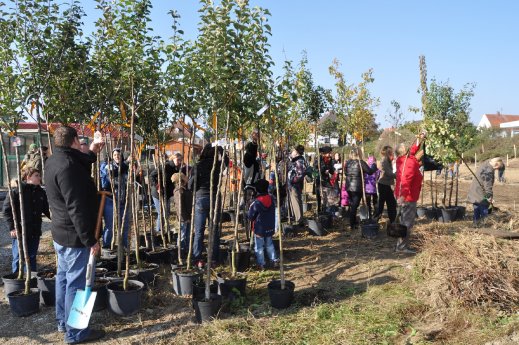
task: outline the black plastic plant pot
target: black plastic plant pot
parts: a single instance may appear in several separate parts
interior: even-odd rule
[[[293,303],[295,285],[292,281],[285,280],[285,289],[281,289],[281,280],[272,280],[268,285],[268,290],[271,306],[277,309],[286,309]]]
[[[141,264],[141,268],[139,269],[136,267],[131,269],[131,272],[133,272],[137,274],[137,279],[142,282],[146,285],[154,285],[159,269],[160,265],[153,263],[146,263],[142,262]]]
[[[444,221],[443,217],[443,213],[442,208],[439,207],[435,207],[433,208],[436,213],[436,220],[438,220],[438,221],[443,223]]]
[[[13,291],[8,294],[8,298],[11,311],[14,316],[18,317],[22,317],[31,315],[39,311],[40,294],[39,289],[35,288],[31,288],[29,294],[24,294],[24,290]]]
[[[103,277],[109,281],[112,282],[122,281],[124,278],[125,274],[125,270],[121,270],[121,274],[120,277],[117,273],[117,271],[110,271],[106,273],[105,273]],[[129,274],[128,272],[129,278],[130,279],[138,280],[137,279],[137,273],[130,270]]]
[[[228,211],[223,211],[225,212],[222,212],[221,218],[221,222],[224,223],[230,222],[232,221],[232,217]]]
[[[193,270],[187,271],[182,268],[178,268],[172,271],[172,276],[173,288],[175,293],[180,296],[193,295],[193,282],[200,278],[201,274]]]
[[[426,217],[427,209],[426,207],[420,206],[421,207],[417,207],[417,217],[422,218]]]
[[[379,224],[377,223],[367,223],[365,224],[361,224],[361,237],[369,239],[373,239],[377,238],[379,231]]]
[[[225,276],[221,274],[217,274],[217,280],[221,296],[230,300],[233,300],[237,298],[246,296],[247,275],[241,273],[237,273],[234,277],[230,277],[230,273]]]
[[[102,260],[96,262],[96,269],[100,268],[101,269],[105,269],[108,271],[113,271],[117,269],[117,262],[113,260],[104,260],[100,259]]]
[[[117,249],[114,249],[114,250],[102,248],[101,251],[100,260],[103,261],[117,261]]]
[[[290,236],[296,232],[295,228],[292,226],[288,224],[281,224],[283,231],[283,236]]]
[[[140,245],[145,247],[148,242],[147,250],[152,248],[152,235],[148,233],[147,232],[146,237],[149,240],[146,242],[145,236],[144,235],[140,235],[139,240]],[[153,244],[156,248],[157,247],[161,246],[162,242],[161,236],[153,236]]]
[[[309,230],[310,234],[314,235],[315,236],[323,236],[324,229],[320,221],[318,220],[312,219],[308,219],[307,222],[307,226]]]
[[[55,306],[55,270],[47,270],[45,271],[38,272],[37,277],[37,285],[40,292],[40,303],[41,303],[47,306]]]
[[[99,267],[96,266],[95,273],[95,277],[102,277],[108,272],[114,270],[108,270],[107,268]]]
[[[218,295],[212,294],[209,301],[205,300],[205,298],[197,299],[193,299],[193,307],[195,311],[195,315],[197,323],[201,323],[210,321],[216,317],[219,311],[222,304],[222,298]]]
[[[3,276],[2,278],[4,285],[4,290],[5,298],[8,299],[8,294],[15,291],[19,290],[23,290],[25,287],[25,278],[23,279],[17,279],[18,275],[17,271],[14,273],[8,274]],[[30,281],[30,288],[37,288],[37,281],[36,277],[32,277]]]
[[[442,215],[442,221],[445,223],[449,223],[455,221],[457,216],[457,208],[453,207],[451,208],[443,208],[441,209]]]
[[[249,269],[250,267],[250,255],[251,257],[250,249],[248,246],[240,245],[240,250],[234,254],[235,256],[235,260],[236,270],[239,272],[243,272]],[[227,262],[228,266],[232,269],[232,251],[230,248],[228,252]]]
[[[433,207],[429,207],[431,208],[427,208],[425,212],[425,217],[430,220],[437,220],[438,218],[438,213],[437,208]]]
[[[459,220],[463,220],[465,219],[466,211],[466,207],[462,206],[457,206],[457,210],[456,219]]]
[[[311,211],[312,209],[312,203],[308,202],[303,202],[303,212]]]
[[[225,244],[221,244],[219,250],[218,263],[220,264],[224,264],[227,262],[228,258],[229,251],[228,250],[229,246]]]
[[[200,276],[194,281],[193,282],[193,295],[192,293],[193,299],[197,299],[200,300],[204,299],[206,286],[205,285],[205,279],[202,279],[202,276]],[[210,285],[210,293],[213,294],[218,294],[218,285],[217,281],[212,281]]]
[[[231,219],[227,220],[233,224],[235,224],[236,217],[236,213],[234,209],[230,209],[225,212],[229,217]],[[226,217],[223,213],[222,215],[222,218]]]
[[[97,294],[93,308],[93,312],[98,312],[103,310],[106,309],[107,305],[108,295],[107,286],[110,281],[104,278],[96,278],[95,281],[94,285],[92,290],[96,292],[97,292]]]
[[[124,290],[122,281],[112,282],[107,285],[108,297],[108,310],[118,316],[128,316],[137,313],[141,307],[141,302],[144,285],[142,282],[135,280],[129,280],[127,286],[127,290]]]
[[[327,213],[320,213],[318,217],[319,221],[324,229],[329,230],[327,229],[331,229],[332,226],[333,216]]]
[[[161,247],[159,248],[155,248],[155,251],[147,251],[145,254],[145,259],[148,263],[165,264],[169,264],[172,262],[172,258],[173,248],[165,248]]]

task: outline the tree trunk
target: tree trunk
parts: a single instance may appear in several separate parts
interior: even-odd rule
[[[281,225],[280,199],[279,178],[278,174],[277,169],[274,169],[275,173],[276,193],[277,201],[276,208],[277,218],[277,222],[276,227],[278,228],[279,244],[279,248],[280,254],[279,252],[280,266],[280,275],[281,289],[284,290],[285,288],[285,276],[284,267],[283,244],[282,235],[283,231]]]
[[[146,243],[147,248],[151,248],[152,252],[156,251],[155,250],[154,237],[154,226],[154,222],[152,214],[152,208],[153,202],[152,204],[151,187],[151,182],[149,170],[150,170],[149,159],[150,152],[147,152],[146,159],[146,168],[147,182],[147,192],[148,212],[150,219],[150,239],[151,243]],[[148,241],[147,236],[145,236],[146,241]]]
[[[25,287],[24,294],[29,294],[30,290],[31,269],[30,264],[30,259],[28,253],[27,235],[27,231],[25,221],[25,211],[23,193],[23,188],[22,188],[20,167],[19,150],[18,146],[15,146],[15,153],[16,157],[17,171],[19,198],[20,219],[22,230],[22,244],[23,249],[24,250],[20,251],[20,244],[18,239],[19,257],[20,259],[18,268],[19,270],[19,275],[18,277],[20,280],[23,275],[22,256],[25,260],[25,270],[26,268]],[[17,212],[13,207],[13,213]]]
[[[8,164],[7,155],[5,145],[1,133],[1,128],[0,130],[0,135],[1,147],[4,164],[7,183],[8,194],[10,202],[11,208],[13,211],[13,216],[15,229],[8,229],[9,231],[16,230],[17,242],[19,257],[18,268],[19,266],[18,279],[21,279],[23,276],[23,269],[21,269],[22,265],[22,255],[23,251],[21,238],[21,230],[18,225],[19,225],[18,216],[16,212],[15,203],[13,199],[12,189],[11,184],[11,179]],[[17,163],[17,170],[19,170],[18,166],[19,168],[18,158]]]
[[[211,270],[211,265],[215,231],[219,209],[218,205],[220,200],[220,191],[222,180],[222,176],[225,159],[225,149],[223,150],[218,179],[218,184],[216,190],[215,200],[213,200],[213,192],[212,188],[214,185],[214,174],[218,158],[218,146],[216,144],[213,165],[211,172],[210,191],[211,191],[210,210],[213,210],[212,221],[210,218],[210,225],[209,238],[207,252],[208,258],[207,262],[206,283],[205,296],[208,301],[210,298]],[[229,124],[230,120],[230,112],[227,112],[226,127],[224,137],[226,142],[228,137]],[[217,130],[218,126],[216,124],[215,135],[215,140],[218,144]]]
[[[448,175],[448,172],[447,174],[448,167],[447,170],[445,168],[444,175],[443,192],[442,203],[442,205],[445,209],[446,205],[447,191]]]
[[[450,183],[449,194],[449,208],[452,207],[452,197],[454,186],[454,167],[453,169]]]

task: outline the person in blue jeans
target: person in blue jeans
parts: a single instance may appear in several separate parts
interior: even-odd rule
[[[101,150],[103,143],[95,140],[90,146],[91,151],[87,154],[80,151],[80,144],[77,132],[73,127],[61,126],[56,129],[54,133],[55,146],[52,156],[48,158],[45,168],[45,183],[49,205],[52,215],[52,225],[51,230],[58,261],[56,279],[56,318],[58,331],[64,333],[64,343],[74,344],[92,341],[102,338],[105,334],[104,330],[99,330],[88,328],[81,330],[70,327],[67,322],[77,289],[85,289],[87,264],[89,255],[98,255],[100,247],[95,235],[95,231],[98,209],[97,189],[94,181],[91,177],[92,164],[97,160],[96,154]]]
[[[203,242],[206,222],[212,214],[210,207],[210,199],[212,194],[213,199],[213,203],[215,203],[218,190],[218,184],[221,173],[220,171],[222,159],[224,160],[224,168],[229,166],[229,157],[225,155],[222,147],[218,145],[218,154],[213,176],[213,184],[211,189],[211,173],[213,166],[215,153],[215,149],[211,144],[207,144],[202,151],[199,160],[189,181],[189,189],[193,191],[196,177],[195,202],[195,208],[193,254],[193,258],[197,266],[201,268],[205,265],[202,259],[202,254],[204,247]],[[219,225],[220,221],[220,212],[217,212],[217,218],[214,227],[214,232],[211,261],[217,262],[219,258],[220,236],[220,230]],[[220,211],[220,205],[216,205],[215,210]]]
[[[50,219],[49,207],[45,191],[41,187],[41,176],[39,170],[28,166],[22,173],[22,190],[24,206],[24,216],[29,259],[31,271],[37,271],[37,262],[36,258],[40,240],[42,233],[41,229],[42,225],[42,214],[44,214]],[[18,250],[18,238],[15,223],[15,219],[21,236],[22,229],[21,224],[20,204],[19,191],[17,188],[12,191],[11,197],[15,208],[13,213],[10,197],[5,198],[3,206],[3,214],[8,224],[12,241],[12,272],[14,273],[18,271],[20,257]]]
[[[125,212],[125,202],[129,166],[122,160],[120,148],[115,148],[112,152],[112,160],[109,162],[103,162],[100,167],[101,190],[113,193],[112,197],[106,197],[103,213],[105,227],[102,234],[103,244],[103,248],[110,248],[112,243],[113,233],[114,207],[114,200],[116,204],[119,197],[119,206],[117,210],[119,221],[119,227],[123,227],[123,246],[127,247],[130,214],[130,207],[128,207],[125,215],[124,224],[121,223]]]
[[[278,261],[272,239],[275,229],[275,211],[276,209],[274,197],[268,193],[269,182],[264,179],[260,179],[255,183],[256,197],[249,209],[248,214],[248,219],[253,222],[253,226],[255,237],[255,249],[256,261],[259,269],[264,269],[266,265],[264,254],[265,249],[269,259],[274,265],[277,265]]]

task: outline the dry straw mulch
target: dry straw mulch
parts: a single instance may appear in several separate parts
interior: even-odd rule
[[[422,247],[423,251],[417,258],[417,269],[424,279],[418,290],[418,296],[433,307],[439,308],[460,305],[468,307],[481,306],[491,307],[506,311],[517,311],[519,301],[519,263],[518,256],[519,242],[504,240],[497,240],[493,237],[474,233],[466,231],[452,236],[433,234],[425,235],[422,239]]]

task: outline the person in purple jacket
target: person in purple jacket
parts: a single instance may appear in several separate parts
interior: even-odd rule
[[[379,178],[380,174],[380,170],[377,168],[377,164],[376,159],[373,155],[369,155],[367,162],[368,166],[376,172],[371,175],[364,173],[365,190],[366,198],[366,204],[367,204],[370,216],[377,214],[378,197],[377,192],[377,182]]]
[[[253,228],[255,236],[255,252],[257,264],[259,269],[264,269],[266,264],[264,253],[265,248],[269,259],[274,266],[277,265],[278,261],[272,239],[275,229],[275,214],[276,206],[274,197],[268,193],[269,182],[264,179],[259,179],[254,185],[256,192],[256,197],[249,209],[248,214],[249,220],[253,222]]]

